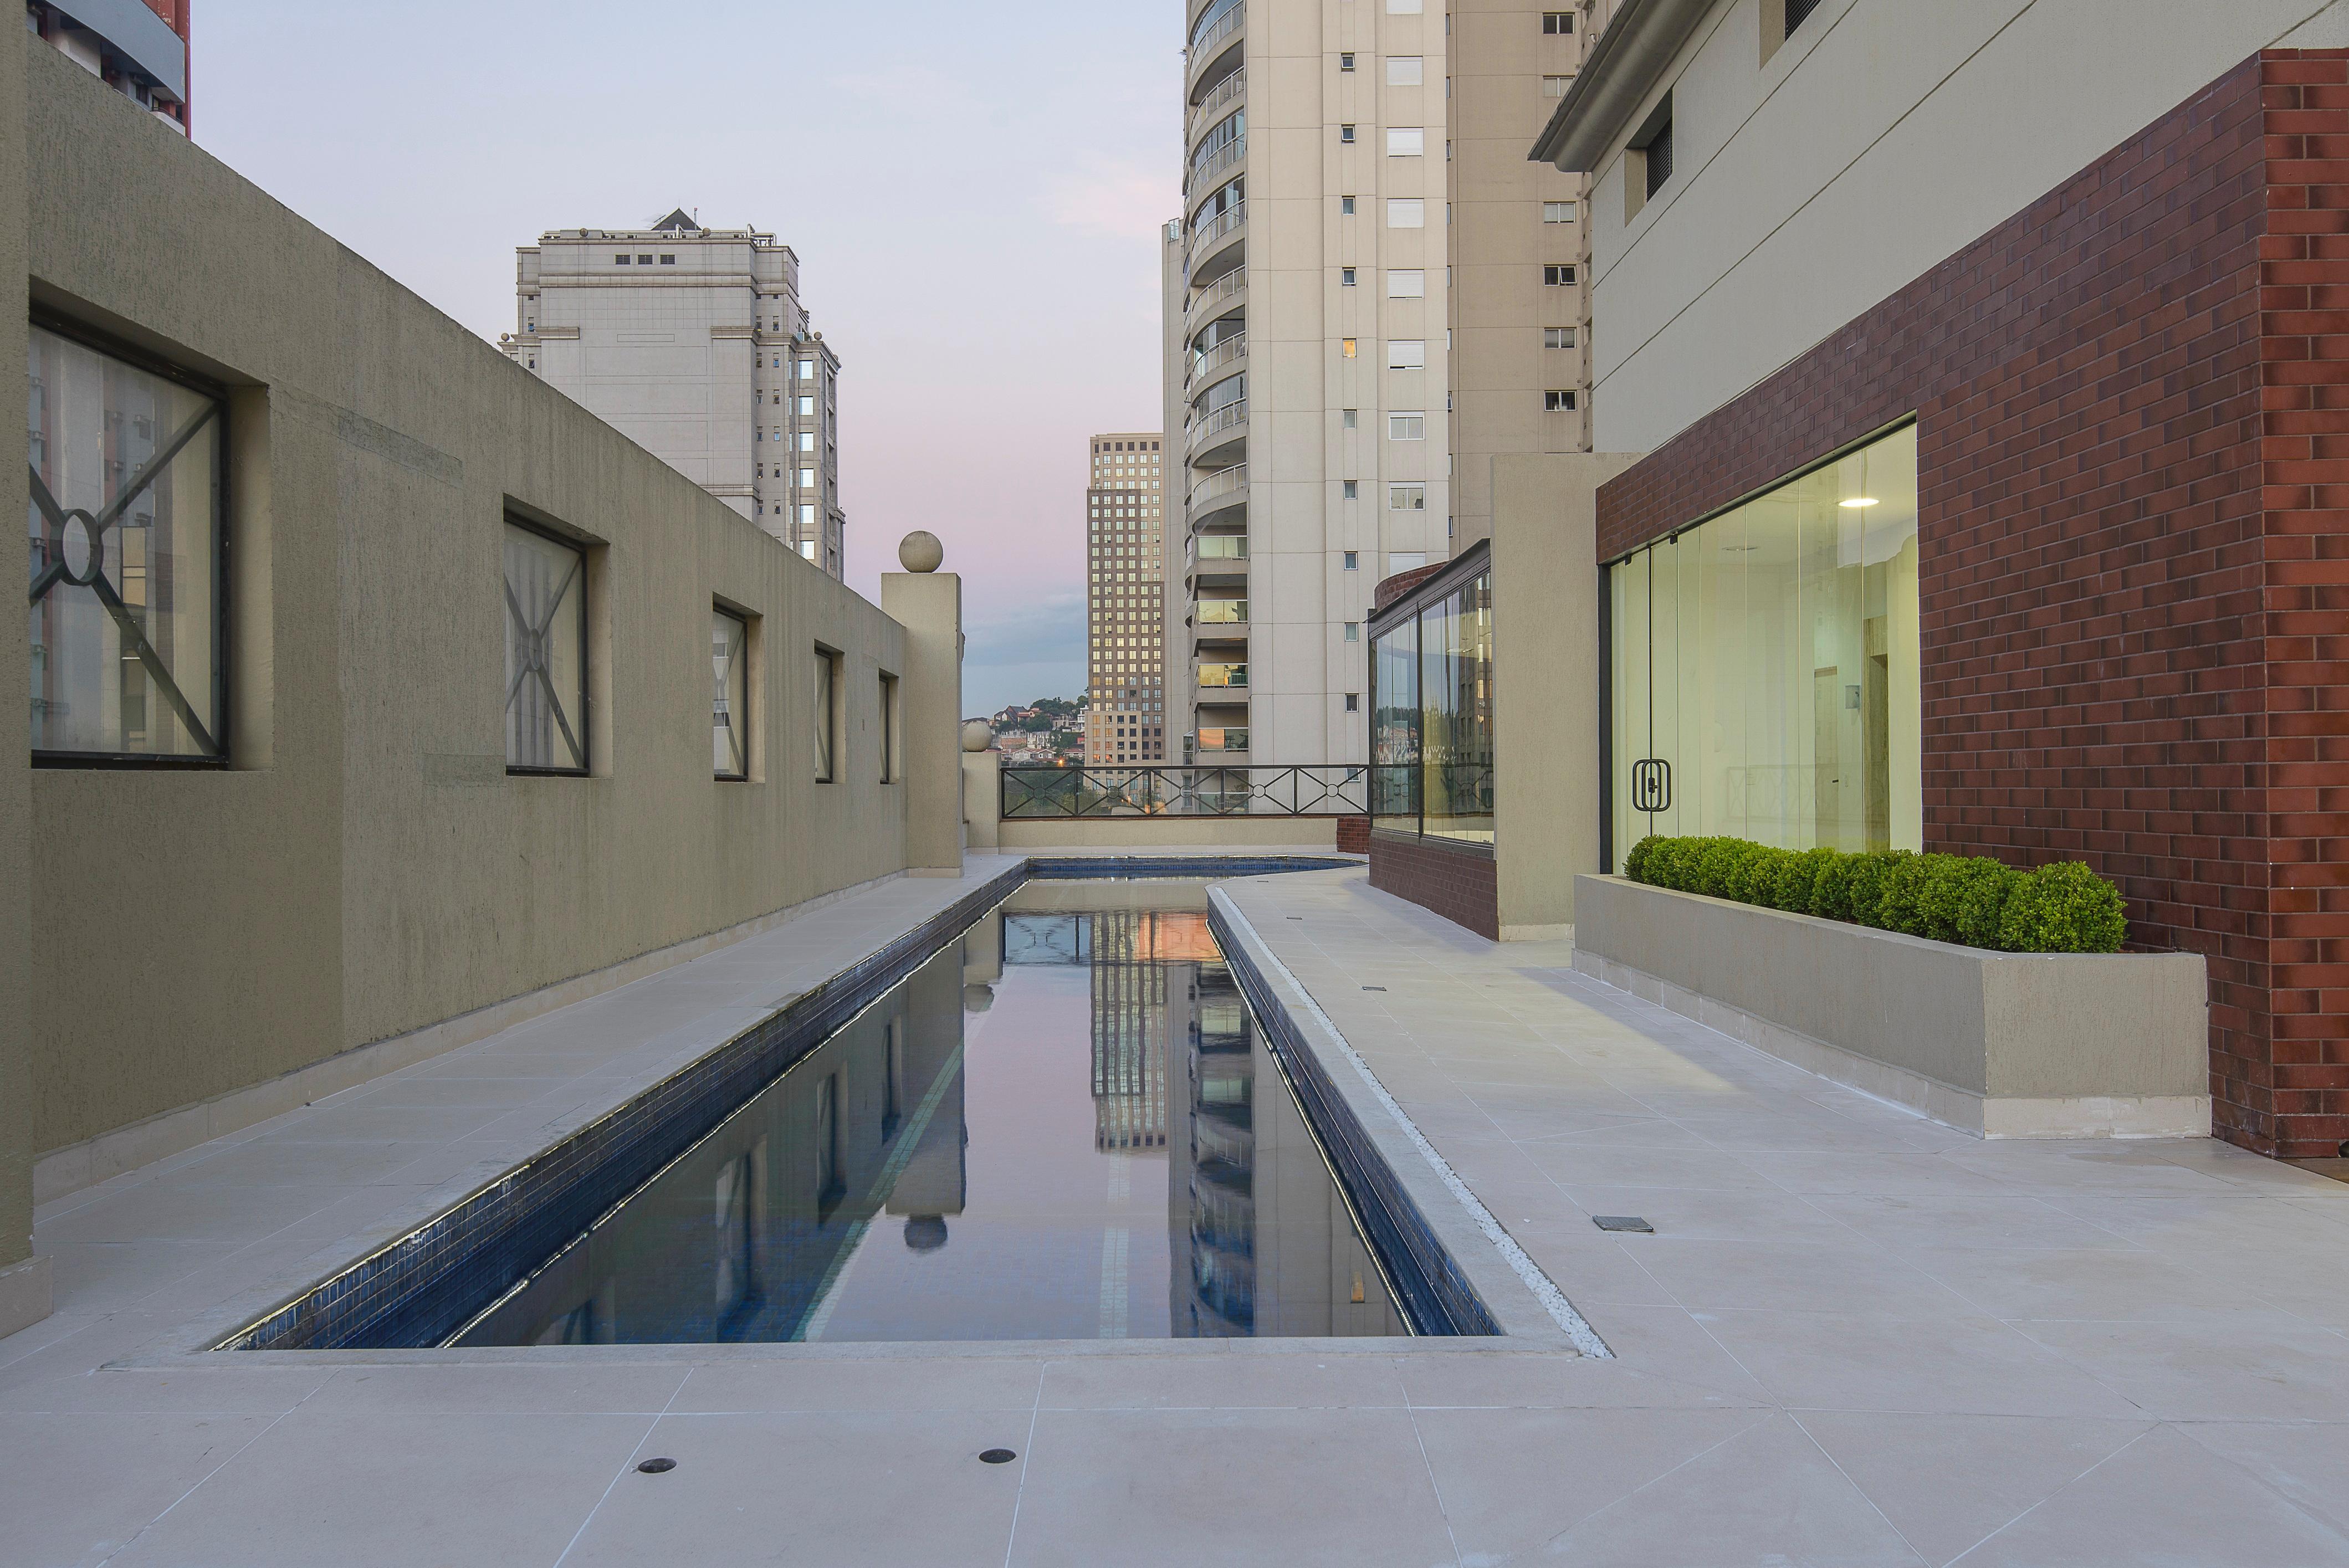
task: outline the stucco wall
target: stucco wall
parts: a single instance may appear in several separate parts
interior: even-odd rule
[[[0,855],[29,838],[31,908],[31,1025],[37,1046],[35,1150],[47,1150],[905,867],[905,787],[878,782],[877,672],[902,670],[905,637],[895,623],[52,51],[23,51],[29,138],[30,288],[38,304],[231,386],[233,768],[221,771],[37,770],[31,778],[29,833],[10,830],[0,795]],[[503,772],[502,521],[510,504],[590,539],[591,778],[510,778]],[[753,775],[746,784],[710,778],[709,613],[716,597],[752,615]],[[820,641],[843,655],[842,783],[812,780],[812,649]],[[26,736],[14,708],[0,748],[18,769]]]
[[[1830,335],[1860,307],[1893,293],[2130,137],[2244,58],[2272,43],[2323,47],[2349,26],[2318,0],[1987,0],[1921,5],[1913,0],[1826,0],[1765,65],[1761,62],[1760,0],[1723,0],[1696,30],[1649,98],[1672,91],[1675,174],[1627,222],[1620,145],[1599,171],[1592,197],[1594,444],[1600,450],[1648,450]]]
[[[30,909],[25,896],[29,849],[28,708],[14,695],[0,704],[0,1269],[17,1263],[29,1253],[32,1224],[31,1176],[33,1120],[28,1010],[15,1000],[27,995],[31,973],[27,945]],[[0,106],[0,276],[22,276],[26,238],[23,193],[25,119],[21,98]],[[13,631],[0,637],[0,691],[22,695],[29,689],[28,643]],[[0,581],[13,583],[28,578],[26,531],[14,523],[0,531]],[[0,429],[26,429],[27,385],[23,377],[0,374]],[[14,521],[25,518],[28,502],[25,467],[0,462],[0,512]],[[26,363],[26,322],[21,311],[0,312],[0,366],[17,366]],[[23,69],[26,30],[11,26],[0,29],[0,81],[16,81]],[[0,1335],[17,1326],[0,1320]]]

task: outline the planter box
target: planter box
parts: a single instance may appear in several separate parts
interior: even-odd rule
[[[1963,1130],[1992,1137],[2208,1136],[2209,1128],[2207,971],[2200,954],[2010,954],[1975,949],[1633,883],[1617,876],[1577,878],[1576,969],[1677,1011],[1785,1060]]]

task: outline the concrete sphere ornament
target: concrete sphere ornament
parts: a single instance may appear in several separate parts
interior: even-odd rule
[[[965,723],[961,731],[961,744],[965,752],[976,754],[987,751],[991,745],[993,735],[990,726],[984,721],[973,719]]]
[[[905,571],[917,573],[926,573],[937,571],[944,562],[943,543],[936,535],[926,531],[916,531],[905,535],[899,545],[899,560]]]

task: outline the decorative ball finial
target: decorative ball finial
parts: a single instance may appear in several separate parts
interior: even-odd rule
[[[900,543],[899,557],[902,566],[908,572],[921,573],[934,573],[943,564],[944,553],[942,543],[936,535],[926,531],[916,531],[905,535]]]
[[[964,751],[975,754],[987,752],[992,743],[993,733],[990,726],[984,721],[975,719],[965,722],[961,731],[961,744]]]

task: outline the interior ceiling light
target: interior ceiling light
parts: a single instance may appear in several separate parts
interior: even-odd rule
[[[1842,500],[1839,504],[1844,509],[1861,509],[1874,506],[1879,503],[1878,498],[1862,496],[1850,498]]]

